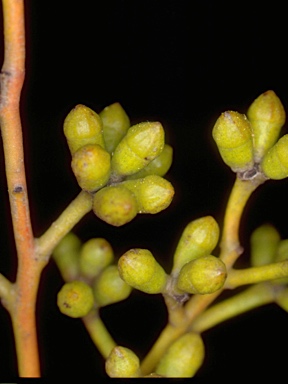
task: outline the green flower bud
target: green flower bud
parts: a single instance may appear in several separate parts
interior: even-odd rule
[[[250,242],[251,246],[251,265],[255,267],[261,266],[267,264],[274,262],[275,257],[280,240],[280,236],[278,232],[272,225],[268,224],[264,224],[254,230],[251,236]]]
[[[112,265],[104,269],[100,275],[96,278],[93,289],[96,303],[101,307],[124,300],[131,294],[132,288],[120,277],[117,265]]]
[[[276,180],[286,178],[288,175],[288,133],[281,138],[277,142],[265,155],[262,161],[261,166],[262,170],[267,178]]]
[[[93,210],[97,217],[109,224],[115,226],[121,226],[129,222],[137,215],[138,211],[138,207],[136,199],[133,193],[128,189],[119,183],[118,185],[112,185],[104,188],[98,191],[95,195],[93,199]]]
[[[156,373],[161,375],[161,376],[173,378],[173,377],[184,378],[193,377],[201,366],[204,360],[205,353],[205,349],[203,341],[200,335],[193,332],[189,332],[180,337],[175,341],[171,345],[165,353],[161,359],[156,369]]]
[[[81,241],[76,235],[71,232],[69,232],[58,244],[54,249],[52,254],[54,261],[55,259],[56,264],[60,271],[64,281],[70,281],[74,279],[78,276],[79,270],[79,256],[81,245]]]
[[[278,292],[277,296],[276,297],[276,302],[284,311],[288,312],[288,288],[286,288],[283,290]]]
[[[162,267],[158,263],[150,251],[143,249],[131,249],[121,256],[118,262],[119,273],[121,277],[128,285],[141,291],[146,293],[153,294],[162,293],[166,285],[167,279],[168,277]]]
[[[162,153],[153,160],[146,166],[138,172],[127,177],[128,180],[133,179],[137,179],[146,177],[146,176],[154,174],[154,175],[163,176],[167,173],[172,163],[173,153],[173,149],[170,145],[166,144],[165,144]]]
[[[105,366],[106,372],[109,377],[116,378],[125,378],[140,377],[140,365],[139,358],[130,349],[119,346],[115,346],[112,350],[106,361]]]
[[[112,171],[118,175],[129,175],[137,172],[143,168],[154,159],[162,152],[164,145],[164,130],[162,126],[159,122],[144,122],[130,127],[125,137],[120,142],[116,148],[112,158]]]
[[[255,161],[259,163],[268,149],[270,149],[275,143],[279,137],[280,131],[285,122],[285,110],[280,100],[274,92],[270,90],[260,95],[250,106],[247,113],[249,121],[250,121],[253,133],[254,153]]]
[[[184,265],[179,274],[177,282],[177,287],[181,290],[188,293],[193,294],[208,294],[213,293],[222,288],[225,282],[227,275],[226,267],[224,263],[218,258],[212,255],[208,255],[195,259]]]
[[[167,208],[171,203],[175,192],[173,187],[171,183],[165,179],[159,176],[155,175],[151,175],[144,178],[135,180],[129,180],[122,182],[122,185],[129,189],[129,190],[133,192],[137,200],[138,208],[138,213],[144,213],[155,214]]]
[[[92,238],[85,243],[82,247],[80,252],[79,263],[80,271],[83,276],[87,278],[92,279],[98,275],[102,270],[112,263],[114,259],[114,255],[113,250],[111,246],[108,241],[102,238]]]
[[[288,239],[283,240],[279,241],[275,258],[275,262],[278,262],[283,261],[288,259]],[[282,284],[287,284],[288,282],[288,277],[283,277],[285,278],[277,279],[277,283]],[[287,300],[287,306],[288,304],[288,298]]]
[[[254,160],[253,159],[253,146],[251,126],[246,116],[236,112],[228,111],[221,114],[214,126],[212,133],[214,139],[218,147],[221,156],[224,162],[235,172],[243,172],[253,167]]]
[[[280,261],[284,261],[284,260],[288,259],[288,239],[284,239],[284,240],[279,241],[276,254],[275,259],[276,262]]]
[[[98,114],[89,108],[80,104],[73,108],[67,116],[64,122],[64,133],[66,137],[69,148],[72,155],[80,148],[88,144],[97,144],[104,148],[104,140],[102,130],[102,121]]]
[[[115,103],[108,106],[103,109],[99,114],[102,120],[103,124],[103,134],[106,148],[109,153],[113,153],[116,147],[125,135],[130,126],[130,122],[129,118],[126,113],[122,107],[119,103]]]
[[[185,228],[177,246],[174,256],[173,269],[173,274],[177,275],[183,266],[187,263],[192,260],[203,256],[208,255],[213,251],[217,244],[219,239],[219,227],[215,219],[211,216],[207,216],[191,221]]]
[[[70,317],[77,318],[82,317],[88,314],[92,308],[94,304],[94,298],[92,288],[88,285],[82,281],[75,281],[68,283],[64,284],[57,296],[57,304],[61,312],[66,315]]]
[[[100,188],[104,186],[108,182],[110,175],[110,157],[109,153],[100,146],[96,144],[94,145],[87,145],[79,149],[73,154],[71,166],[78,183],[80,187],[84,190],[91,192],[95,191]]]

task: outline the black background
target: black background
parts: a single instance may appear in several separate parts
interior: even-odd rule
[[[74,228],[83,242],[92,237],[104,237],[111,242],[117,258],[129,248],[138,247],[150,249],[168,272],[171,267],[173,253],[182,230],[189,221],[204,215],[213,215],[221,225],[228,195],[234,180],[234,175],[222,162],[211,138],[212,125],[223,110],[232,109],[244,113],[251,102],[265,90],[274,89],[288,111],[287,44],[287,22],[286,11],[280,2],[249,2],[144,0],[91,1],[72,2],[67,0],[46,2],[30,0],[26,2],[27,44],[26,78],[21,105],[31,214],[35,235],[40,236],[80,190],[70,168],[70,156],[62,130],[63,121],[68,112],[78,103],[85,104],[98,112],[107,105],[119,100],[131,119],[132,123],[147,120],[160,120],[165,127],[167,140],[174,148],[174,162],[167,176],[176,188],[175,200],[167,210],[155,216],[141,216],[122,228],[111,228],[90,213]],[[224,377],[240,373],[275,372],[280,375],[286,371],[286,360],[283,351],[288,341],[287,314],[275,305],[268,306],[243,315],[203,333],[206,350],[205,364],[196,375],[200,377]],[[105,377],[103,360],[93,345],[80,321],[68,318],[58,312],[55,298],[63,282],[52,260],[44,271],[40,287],[37,313],[42,371],[43,377]],[[149,350],[166,321],[166,312],[161,297],[132,292],[132,299],[104,309],[101,314],[117,343],[132,348],[141,358]],[[287,218],[287,180],[276,182],[268,182],[257,190],[249,202],[241,226],[241,240],[245,248],[242,265],[247,265],[249,254],[249,236],[256,226],[266,221],[276,225],[283,237],[288,237]],[[6,191],[3,154],[1,149],[1,208],[0,263],[1,273],[14,280],[17,264]],[[15,354],[9,317],[4,309],[0,309],[0,377],[13,377],[16,371]],[[3,60],[3,39],[0,53]]]

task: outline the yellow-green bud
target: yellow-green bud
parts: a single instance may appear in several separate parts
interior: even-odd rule
[[[288,239],[284,239],[284,240],[279,241],[276,254],[275,259],[276,262],[280,261],[284,261],[284,260],[288,259]]]
[[[104,186],[108,182],[110,175],[110,154],[100,146],[96,144],[92,145],[92,144],[79,148],[73,155],[71,164],[73,172],[75,176],[80,187],[84,190],[91,192],[95,191],[100,188]]]
[[[77,318],[82,317],[88,314],[92,308],[94,304],[94,298],[92,288],[88,285],[82,281],[75,281],[64,284],[58,293],[57,298],[57,304],[61,312],[66,315],[70,317]]]
[[[102,272],[96,279],[93,288],[94,295],[97,305],[101,307],[124,300],[129,296],[132,290],[131,286],[126,283],[119,275],[118,267],[115,265],[110,265],[102,271]]]
[[[185,228],[177,246],[174,256],[173,269],[173,274],[177,275],[183,266],[188,262],[192,260],[203,256],[208,255],[213,251],[217,244],[219,239],[219,227],[215,219],[211,216],[207,216],[191,221]]]
[[[218,147],[221,156],[224,162],[235,172],[243,172],[253,167],[254,160],[253,159],[253,148],[252,133],[250,123],[246,117],[246,116],[234,111],[228,111],[221,114],[214,126],[212,133],[214,139]]]
[[[58,244],[53,251],[53,258],[60,271],[64,281],[70,281],[74,279],[78,276],[79,270],[79,257],[81,245],[81,241],[76,235],[71,232],[69,232]]]
[[[102,238],[93,238],[84,243],[80,252],[79,263],[80,271],[83,276],[91,279],[95,277],[105,268],[114,261],[114,255],[113,250],[109,242]]]
[[[80,148],[88,144],[97,144],[104,148],[104,141],[102,129],[103,129],[102,121],[98,114],[91,109],[83,105],[79,104],[73,109],[70,112],[67,116],[64,122],[64,133],[66,137],[69,148],[72,155]]]
[[[162,267],[157,262],[152,254],[149,250],[141,249],[131,249],[121,256],[118,262],[119,273],[122,279],[130,286],[139,290],[147,293],[152,294],[162,293],[166,285],[167,277],[168,277]]]
[[[279,241],[277,250],[275,258],[275,262],[278,262],[283,261],[288,259],[288,239],[283,240]],[[288,282],[288,277],[283,277],[285,278],[277,279],[277,281],[278,283],[283,284],[287,284]],[[287,300],[287,306],[288,304],[288,298]]]
[[[109,377],[116,378],[131,378],[140,376],[140,363],[139,359],[134,352],[127,348],[120,346],[115,346],[112,350],[107,359],[105,365],[106,372]]]
[[[171,183],[165,179],[159,176],[155,175],[150,175],[141,179],[124,181],[122,184],[124,186],[134,193],[137,200],[138,208],[138,213],[146,213],[155,214],[167,208],[171,203],[175,192],[173,187]]]
[[[93,199],[93,210],[97,217],[109,224],[115,226],[121,226],[129,222],[137,215],[138,211],[138,207],[136,199],[133,193],[128,189],[119,183],[118,185],[112,185],[104,188],[98,191],[95,195]]]
[[[276,179],[274,180],[286,178],[288,175],[288,133],[278,140],[276,144],[265,154],[263,159],[261,165],[262,170],[267,177],[271,179]]]
[[[281,291],[279,291],[276,297],[276,302],[281,308],[287,312],[288,312],[288,288],[286,288]]]
[[[160,176],[164,176],[168,171],[172,163],[173,153],[173,149],[170,145],[166,144],[165,143],[163,150],[158,157],[157,157],[153,160],[146,166],[138,172],[134,174],[128,176],[127,179],[137,179],[145,177],[152,174]]]
[[[159,122],[144,122],[130,127],[123,139],[120,142],[116,148],[112,158],[112,169],[115,174],[120,175],[129,175],[137,172],[143,168],[154,159],[162,152],[164,145],[164,130],[162,126]]]
[[[280,131],[285,122],[285,110],[280,100],[272,90],[269,90],[258,97],[251,105],[248,110],[247,115],[252,127],[254,147],[254,155],[255,161],[259,163],[268,149],[270,149],[275,143],[279,137]]]
[[[161,359],[156,369],[156,373],[162,376],[171,378],[175,377],[180,378],[184,378],[193,377],[201,366],[204,360],[205,354],[205,349],[203,341],[200,335],[193,332],[189,332],[180,337],[175,341],[171,345],[165,353]]]
[[[130,126],[130,122],[129,118],[124,110],[120,104],[116,102],[104,108],[99,114],[102,120],[103,124],[103,134],[106,148],[109,153],[113,153],[116,147],[127,132]]]
[[[277,250],[280,240],[280,236],[278,232],[272,225],[268,224],[264,224],[254,230],[252,234],[250,239],[251,249],[251,265],[255,267],[260,266],[274,262]]]
[[[208,255],[195,259],[184,265],[179,274],[177,281],[177,287],[181,290],[188,293],[193,294],[208,294],[213,293],[222,288],[225,282],[227,275],[226,267],[224,263],[218,258],[212,255]]]

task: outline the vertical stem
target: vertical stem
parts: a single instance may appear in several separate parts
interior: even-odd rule
[[[21,122],[19,108],[20,97],[25,75],[25,41],[24,8],[23,0],[2,0],[4,21],[5,58],[1,73],[0,123],[4,149],[5,165],[12,220],[18,259],[17,279],[15,285],[15,294],[13,303],[8,305],[8,309],[12,318],[20,376],[34,377],[40,375],[35,317],[35,305],[40,275],[44,264],[37,259],[31,225],[25,172]]]
[[[259,178],[248,180],[243,180],[237,176],[228,202],[225,214],[221,245],[221,253],[220,258],[225,262],[227,269],[231,268],[239,256],[242,252],[239,240],[239,227],[244,208],[249,198],[253,192],[263,181],[259,173]]]

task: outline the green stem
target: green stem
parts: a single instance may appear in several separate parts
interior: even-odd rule
[[[251,287],[240,293],[213,306],[200,315],[193,323],[191,330],[198,332],[202,332],[215,326],[220,323],[238,315],[263,305],[274,302],[275,298],[275,285],[263,283]]]
[[[48,259],[52,252],[55,247],[66,234],[82,219],[82,217],[90,211],[92,207],[92,195],[82,190],[79,194],[68,206],[61,214],[56,221],[52,223],[52,224],[40,238],[36,239],[37,252],[40,258]]]
[[[225,284],[225,288],[232,289],[236,288],[236,287],[249,284],[253,284],[265,281],[284,277],[288,277],[288,259],[280,262],[269,264],[266,265],[239,270],[233,270],[235,269],[230,270],[227,280]]]
[[[242,215],[247,202],[251,195],[260,184],[264,182],[262,174],[258,174],[260,175],[250,180],[244,180],[237,176],[229,198],[225,214],[221,244],[221,251],[220,258],[225,262],[227,269],[230,269],[242,252],[239,239],[239,228]]]
[[[115,341],[112,338],[100,317],[98,311],[94,310],[82,319],[89,334],[92,340],[104,358],[107,359],[111,351],[116,345]]]

